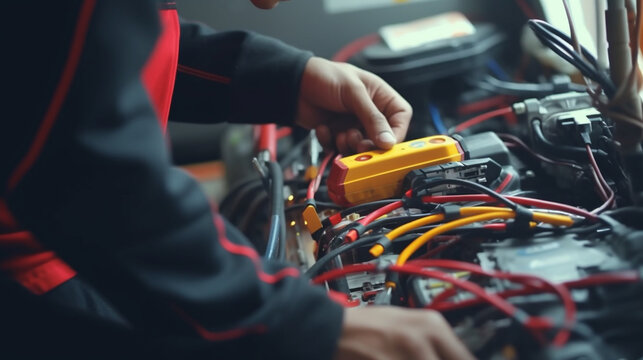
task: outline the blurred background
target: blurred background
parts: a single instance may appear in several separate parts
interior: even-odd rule
[[[283,3],[271,10],[261,10],[254,7],[249,0],[226,0],[196,1],[177,2],[179,13],[184,18],[201,21],[219,30],[243,29],[250,30],[275,37],[295,46],[313,51],[316,55],[329,58],[346,44],[362,36],[377,32],[379,28],[385,25],[404,22],[450,11],[460,11],[473,21],[492,22],[504,28],[507,32],[516,35],[524,21],[519,5],[514,0],[424,0],[420,1],[368,0],[293,0]]]

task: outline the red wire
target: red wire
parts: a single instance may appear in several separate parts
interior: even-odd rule
[[[403,205],[402,201],[397,201],[386,205],[374,211],[367,215],[363,218],[359,220],[359,223],[365,226],[369,224],[378,218],[389,213],[394,210],[399,209]]]
[[[491,97],[473,102],[468,103],[458,106],[457,111],[458,115],[467,115],[487,110],[493,108],[501,106],[506,106],[508,102],[508,97],[505,95],[499,95],[497,96]]]
[[[455,128],[455,132],[460,132],[495,117],[504,115],[511,114],[513,111],[512,107],[508,106],[503,108],[484,113],[476,116],[459,124]]]
[[[593,221],[598,221],[598,217],[595,215],[583,209],[577,208],[569,205],[537,199],[506,195],[505,197],[519,204],[537,207],[546,209],[563,211],[569,213],[581,216]],[[494,202],[498,201],[489,195],[479,194],[468,194],[466,195],[451,195],[429,196],[425,196],[422,198],[423,202],[441,203],[454,202],[476,202],[480,201],[487,202]]]
[[[375,264],[369,263],[363,263],[361,264],[356,264],[348,265],[342,268],[333,269],[322,274],[316,277],[311,280],[313,284],[319,284],[345,276],[355,273],[371,271],[372,272],[377,270]]]
[[[292,133],[292,128],[290,127],[281,127],[276,130],[276,136],[278,140],[279,140],[286,137],[291,135]]]
[[[401,266],[397,265],[391,265],[386,270],[402,274],[434,278],[446,282],[450,283],[457,287],[470,292],[491,304],[493,306],[510,317],[514,316],[518,310],[511,304],[505,300],[494,294],[488,293],[481,287],[471,282],[458,279],[438,271],[425,269],[406,265]],[[318,276],[312,280],[312,284],[319,284],[354,273],[367,272],[375,272],[382,271],[374,264],[355,264],[341,268],[332,270]]]
[[[376,43],[380,41],[379,34],[370,34],[359,38],[346,45],[339,50],[332,58],[333,61],[343,62],[347,61],[355,55],[367,47]]]
[[[628,283],[637,282],[641,280],[638,271],[622,271],[624,272],[608,273],[593,275],[582,279],[566,282],[561,284],[570,289],[583,288],[593,286]],[[438,304],[431,304],[429,308],[439,311],[447,311],[456,310],[480,304],[484,301],[480,299],[470,299],[452,303],[448,303],[442,302]],[[497,293],[500,297],[507,298],[518,296],[530,295],[541,292],[543,290],[536,287],[527,287],[520,289],[512,289]],[[446,294],[442,299],[447,298]],[[435,299],[437,300],[439,294]]]
[[[378,218],[394,210],[399,208],[403,205],[402,201],[396,201],[391,203],[377,209],[364,217],[358,221],[362,226],[366,226]],[[356,240],[359,236],[358,231],[354,229],[350,229],[346,235],[346,240],[351,242]]]
[[[464,300],[456,302],[444,302],[445,299],[455,294],[455,290],[449,289],[436,296],[433,302],[425,307],[437,311],[444,312],[463,309],[483,303],[484,301],[476,298]],[[526,287],[519,289],[512,289],[497,293],[497,295],[506,298],[536,294],[543,290],[531,287]],[[438,298],[440,298],[441,302],[437,303]],[[447,293],[443,296],[440,296],[444,293]]]
[[[331,152],[324,157],[318,171],[317,175],[310,182],[307,191],[306,200],[314,200],[314,196],[320,185],[324,173],[327,166],[334,154],[335,153]]]
[[[549,289],[561,298],[565,311],[565,325],[557,334],[554,339],[553,344],[557,346],[563,346],[568,340],[570,335],[569,330],[574,324],[576,316],[576,308],[570,293],[567,288],[559,284],[555,284],[543,278],[531,275],[523,274],[514,274],[502,272],[484,270],[479,266],[474,264],[457,261],[436,259],[438,260],[414,260],[409,264],[425,267],[435,267],[466,271],[477,274],[520,283],[528,287],[532,287],[535,283],[537,287],[544,287]]]
[[[276,124],[263,124],[261,125],[256,125],[255,129],[258,129],[257,151],[269,151],[271,161],[276,161],[277,153],[276,155],[277,149]]]
[[[433,249],[429,250],[419,258],[423,259],[429,259],[448,248],[460,242],[462,238],[456,235],[455,239],[451,240],[439,245]]]
[[[567,282],[559,285],[550,283],[546,280],[530,275],[520,275],[496,272],[487,272],[472,264],[446,260],[423,261],[432,266],[447,267],[447,265],[456,265],[463,270],[474,272],[482,271],[486,275],[492,275],[496,277],[506,276],[509,280],[519,282],[527,287],[520,289],[514,289],[495,294],[488,294],[480,287],[470,282],[456,279],[448,275],[435,271],[414,267],[413,263],[420,263],[416,260],[413,262],[403,266],[392,265],[387,270],[403,274],[435,278],[447,282],[472,293],[480,298],[461,301],[456,303],[447,303],[441,302],[432,306],[433,309],[440,311],[447,311],[479,304],[483,302],[488,302],[509,316],[515,312],[515,307],[509,303],[500,300],[497,298],[506,298],[514,296],[534,294],[543,291],[543,287],[548,287],[560,295],[561,291],[561,285],[567,288],[580,288],[592,286],[636,282],[641,280],[639,273],[633,270],[614,273],[597,274],[583,279]],[[375,264],[356,264],[329,271],[313,279],[313,284],[318,284],[355,273],[364,272],[375,272],[379,270]],[[554,342],[560,344],[567,340],[561,335],[570,330],[566,328],[559,331]],[[567,322],[569,318],[569,305],[567,305],[566,314]],[[532,326],[539,324],[535,321],[531,321]],[[575,318],[575,306],[572,301],[573,310]],[[462,286],[465,282],[469,284]]]
[[[499,186],[495,189],[494,190],[495,192],[500,193],[509,185],[513,177],[511,173],[507,173],[505,177]]]
[[[566,282],[565,281],[564,285],[569,288],[581,288],[591,286],[624,283],[637,282],[641,280],[640,275],[638,271],[630,270],[632,271],[626,271],[610,273],[605,273],[593,275],[582,279]]]
[[[446,289],[434,297],[431,303],[427,306],[424,308],[435,310],[437,310],[436,306],[441,304],[453,296],[456,295],[457,291],[456,288],[452,287],[447,289]]]

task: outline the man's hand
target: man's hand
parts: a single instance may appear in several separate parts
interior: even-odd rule
[[[474,358],[456,336],[449,325],[439,313],[427,310],[372,306],[345,310],[342,335],[339,340],[335,360],[369,360],[384,359],[390,360],[443,359],[468,360]]]
[[[375,147],[388,149],[405,138],[412,113],[411,106],[391,87],[377,76],[349,64],[332,62],[318,57],[313,57],[308,61],[302,79],[296,123],[308,129],[315,129],[320,142],[327,147],[332,147],[333,139],[338,150],[343,153],[354,151],[363,152]]]

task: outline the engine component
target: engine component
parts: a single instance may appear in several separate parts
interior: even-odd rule
[[[528,99],[521,103],[514,104],[514,109],[518,115],[525,114],[528,124],[532,124],[533,120],[538,120],[541,125],[542,137],[553,144],[571,146],[583,146],[577,133],[577,127],[587,127],[592,141],[596,142],[603,135],[602,116],[593,106],[591,97],[585,93],[572,92],[562,94],[552,95],[539,100],[534,98]],[[543,142],[540,135],[532,131],[532,138],[538,138],[537,144]]]
[[[536,236],[527,240],[514,238],[491,244],[482,244],[484,251],[478,254],[478,258],[482,267],[487,270],[499,270],[513,273],[530,274],[537,275],[556,283],[575,280],[599,271],[619,270],[625,268],[626,263],[616,256],[611,247],[597,241],[584,240],[575,234],[564,234],[557,236]]]
[[[461,162],[452,162],[411,171],[404,179],[403,186],[404,189],[410,189],[415,182],[419,180],[441,178],[455,178],[468,180],[488,186],[499,179],[502,169],[500,165],[487,157],[486,159],[479,159],[465,160]],[[445,184],[433,188],[431,193],[437,195],[450,194],[457,193],[458,185]]]

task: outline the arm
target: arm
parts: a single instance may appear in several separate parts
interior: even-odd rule
[[[153,3],[127,1],[95,2],[87,0],[73,5],[43,4],[39,12],[43,18],[33,23],[35,33],[46,33],[47,37],[34,37],[28,46],[9,48],[9,52],[23,55],[9,76],[8,85],[25,93],[12,99],[13,114],[21,110],[24,116],[18,121],[0,123],[2,159],[0,182],[11,213],[20,224],[32,231],[48,247],[54,250],[114,303],[137,329],[188,345],[192,350],[219,356],[233,354],[238,358],[273,357],[287,359],[329,359],[335,348],[342,321],[342,309],[328,299],[322,289],[312,287],[293,269],[280,264],[263,262],[238,232],[228,226],[220,216],[214,213],[195,181],[182,171],[171,166],[165,145],[154,114],[140,81],[140,70],[154,43],[158,28]],[[51,68],[42,65],[42,49],[49,50]],[[60,25],[60,19],[69,19],[71,26]],[[30,86],[44,84],[29,95]]]
[[[178,70],[170,115],[170,120],[205,123],[226,121],[240,123],[269,123],[292,124],[296,110],[302,72],[311,54],[287,45],[277,40],[250,32],[238,31],[216,32],[205,25],[182,20]]]
[[[175,121],[210,122],[225,121],[251,123],[261,123],[296,124],[309,129],[316,129],[320,142],[329,147],[335,145],[340,152],[365,151],[374,147],[387,148],[404,139],[412,113],[410,105],[390,86],[377,76],[351,65],[327,61],[273,39],[249,32],[216,32],[202,24],[183,22],[181,28],[181,44],[178,69],[170,119]]]

